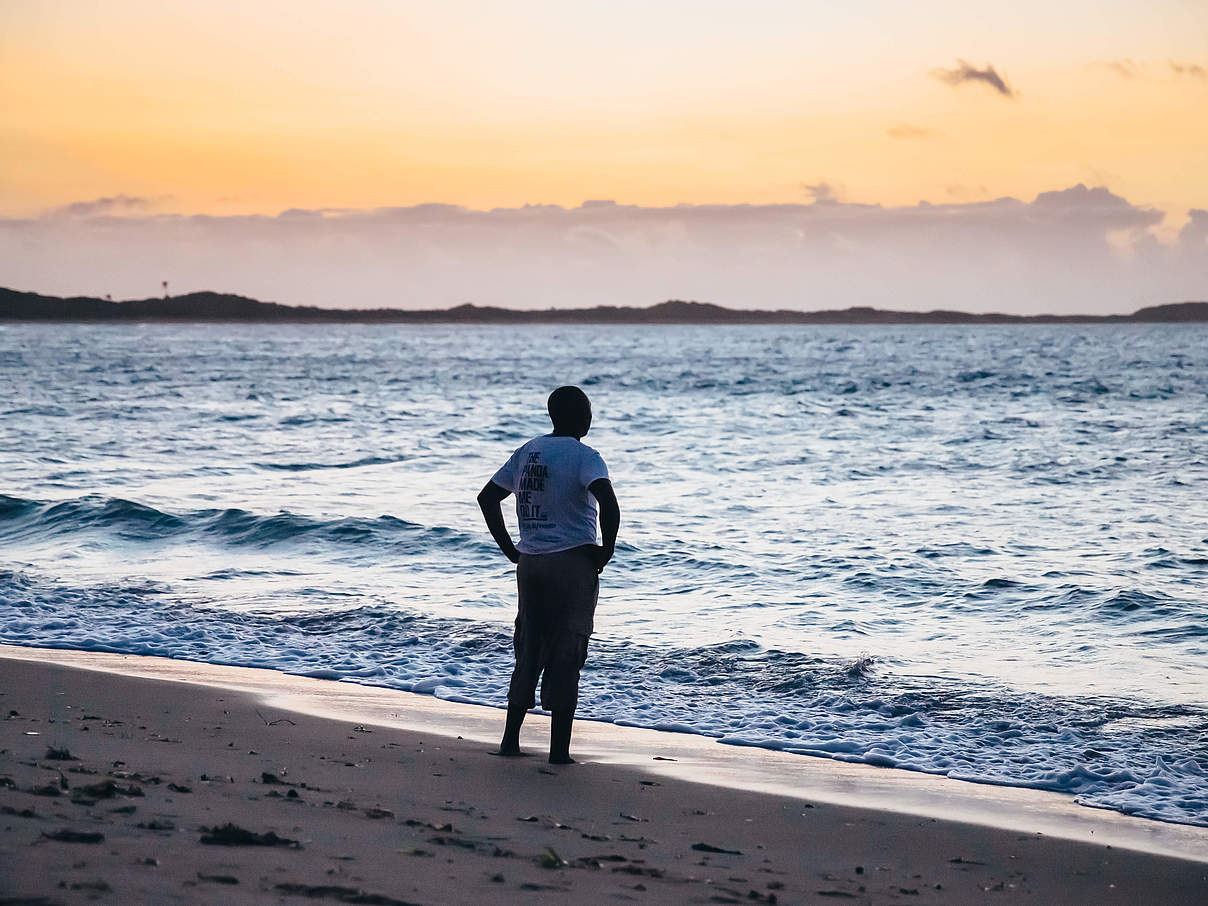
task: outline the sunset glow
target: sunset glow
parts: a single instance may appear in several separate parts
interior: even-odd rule
[[[679,296],[741,307],[864,304],[1039,311],[1131,311],[1139,305],[1204,296],[1208,271],[1208,8],[1201,1],[1022,3],[995,10],[948,0],[909,5],[879,0],[852,8],[783,1],[559,4],[548,0],[432,4],[378,0],[185,4],[116,0],[107,4],[8,2],[0,16],[0,285],[47,293],[146,296],[168,279],[180,291],[215,289],[297,304],[425,307],[466,302],[519,306],[651,303]]]
[[[636,204],[793,202],[808,198],[805,186],[827,182],[843,200],[900,204],[1026,196],[1080,182],[1104,184],[1131,200],[1181,214],[1208,203],[1208,9],[1195,2],[1018,4],[995,13],[949,2],[861,4],[859,13],[803,3],[553,3],[217,2],[205,6],[119,0],[109,3],[9,3],[0,12],[0,88],[3,102],[0,213],[23,216],[80,200],[122,193],[174,212],[273,213],[292,207],[361,207],[438,201],[482,208],[540,203],[571,205],[600,196]],[[935,75],[960,60],[1000,71],[1014,93],[1006,97],[985,83],[948,84]]]

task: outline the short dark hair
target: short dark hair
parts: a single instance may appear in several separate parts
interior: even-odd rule
[[[560,386],[549,395],[547,402],[547,411],[555,428],[581,425],[589,419],[591,414],[591,406],[589,398],[578,386]]]

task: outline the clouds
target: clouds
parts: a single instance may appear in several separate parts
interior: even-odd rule
[[[929,71],[932,77],[955,88],[968,83],[980,83],[987,86],[1000,96],[1015,99],[1019,97],[1019,93],[994,66],[989,64],[980,69],[959,58],[955,68],[935,68]],[[1155,81],[1155,76],[1160,80],[1158,65],[1152,62],[1139,62],[1129,57],[1109,60],[1100,60],[1087,64],[1088,68],[1101,70],[1128,81]],[[1208,68],[1196,62],[1168,60],[1165,69],[1168,78],[1208,81]],[[888,131],[891,136],[897,138],[923,137],[911,134],[909,126],[900,126]]]
[[[111,197],[104,197],[89,201],[76,202],[47,212],[47,217],[89,217],[101,215],[139,213],[149,210],[153,204],[152,200],[147,198],[119,194]]]
[[[803,188],[808,198],[810,198],[814,204],[826,204],[838,202],[838,194],[836,189],[833,185],[821,179],[817,184],[805,184]]]
[[[203,289],[241,293],[272,301],[340,307],[438,308],[465,302],[528,308],[650,304],[669,298],[689,298],[736,307],[813,309],[865,305],[905,309],[955,308],[972,311],[1047,312],[1126,312],[1143,304],[1208,297],[1208,212],[1197,211],[1172,246],[1158,244],[1149,232],[1165,215],[1099,188],[1080,186],[1041,194],[1031,201],[1015,199],[891,207],[838,201],[827,183],[815,184],[812,204],[637,206],[598,201],[573,208],[548,205],[480,210],[441,204],[358,210],[292,210],[277,216],[192,216],[138,213],[116,217],[111,203],[68,206],[81,215],[0,220],[0,285],[61,295],[110,293],[116,298],[155,296],[165,278],[177,293]]]
[[[1147,63],[1135,61],[1131,59],[1117,59],[1119,60],[1099,61],[1088,65],[1094,68],[1099,68],[1127,80],[1162,81],[1172,79],[1208,80],[1208,68],[1195,62],[1168,60],[1165,66],[1151,62]]]
[[[1123,59],[1121,60],[1101,61],[1090,65],[1103,68],[1119,77],[1131,80],[1138,78],[1142,69],[1137,63],[1130,59]]]
[[[887,129],[886,132],[891,138],[905,140],[929,138],[940,134],[936,131],[925,127],[921,127],[906,123],[901,123]]]
[[[994,66],[987,64],[984,69],[979,69],[964,60],[958,59],[956,67],[951,69],[937,68],[930,71],[933,77],[954,87],[958,87],[966,83],[981,83],[987,85],[1003,97],[1012,98],[1016,97],[1016,92],[996,70]]]
[[[1175,76],[1183,76],[1201,80],[1208,79],[1208,69],[1201,65],[1193,63],[1182,63],[1170,60],[1169,65],[1172,72]]]
[[[1189,213],[1189,219],[1180,232],[1179,237],[1180,243],[1190,250],[1197,251],[1208,258],[1208,210],[1192,209]]]

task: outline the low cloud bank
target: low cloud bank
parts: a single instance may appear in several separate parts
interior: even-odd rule
[[[369,210],[290,210],[275,216],[150,215],[134,204],[107,199],[68,206],[32,219],[0,219],[0,285],[58,295],[106,295],[132,299],[158,295],[162,279],[177,293],[208,289],[286,303],[341,307],[437,308],[468,302],[522,308],[647,305],[671,298],[689,298],[737,308],[823,309],[860,305],[916,310],[939,308],[1016,313],[1126,313],[1144,305],[1208,297],[1208,211],[1195,211],[1174,242],[1162,245],[1149,232],[1165,215],[1100,189],[1080,185],[1025,201],[1009,198],[976,203],[887,207],[842,202],[819,190],[813,204],[634,206],[594,200],[574,209],[546,205],[484,211],[439,204]]]

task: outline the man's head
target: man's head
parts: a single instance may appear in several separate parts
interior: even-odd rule
[[[581,438],[588,433],[592,419],[591,405],[587,396],[580,388],[573,386],[562,386],[551,392],[547,402],[547,410],[553,424],[555,432]]]

